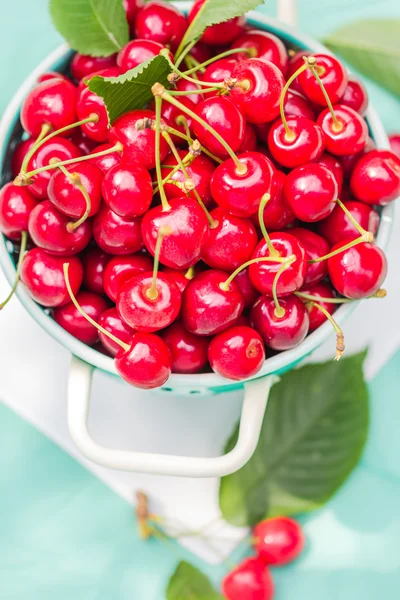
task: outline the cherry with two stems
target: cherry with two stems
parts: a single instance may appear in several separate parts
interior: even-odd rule
[[[314,73],[307,69],[298,74],[298,81],[305,96],[313,103],[323,106],[327,106],[327,99],[321,88],[321,81],[330,100],[333,104],[337,103],[344,93],[348,83],[348,78],[346,69],[338,59],[331,55],[317,53],[312,56],[316,62],[315,70],[318,78],[315,77]]]

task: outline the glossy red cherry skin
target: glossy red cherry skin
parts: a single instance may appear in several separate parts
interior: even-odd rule
[[[202,254],[202,259],[209,267],[224,270],[231,272],[250,259],[258,242],[258,238],[256,230],[250,219],[243,219],[232,215],[222,208],[219,207],[210,212],[213,220],[219,224],[216,227],[210,228],[207,241]]]
[[[105,202],[115,213],[124,218],[129,219],[141,216],[150,207],[153,196],[152,180],[148,171],[141,164],[120,163],[109,170],[104,177],[102,184],[102,193]]]
[[[230,48],[247,48],[252,51],[251,56],[257,58],[269,61],[279,68],[283,75],[286,75],[288,68],[288,55],[284,43],[276,36],[271,33],[254,29],[250,29],[235,39]],[[249,58],[249,54],[244,52],[234,55],[239,60],[245,60]]]
[[[189,177],[195,186],[197,192],[206,206],[208,206],[212,200],[210,185],[211,179],[215,169],[215,163],[203,154],[195,158],[189,165],[186,165],[186,170]],[[172,183],[165,183],[164,188],[168,200],[182,196],[182,189],[178,186]],[[162,178],[164,179],[171,171],[168,166],[176,166],[177,162],[174,156],[171,153],[163,162],[167,167],[161,169]],[[179,169],[171,178],[172,181],[178,182],[183,185],[186,180],[185,174]],[[182,161],[187,154],[187,150],[177,150]],[[194,192],[189,192],[189,197],[196,199]]]
[[[153,272],[139,273],[131,277],[122,287],[119,292],[116,303],[118,312],[124,322],[134,330],[149,333],[163,329],[172,323],[177,317],[179,313],[181,305],[181,294],[178,288],[172,279],[162,273],[158,273],[156,284],[157,297],[154,300],[147,297],[146,292],[151,288]]]
[[[284,105],[284,111],[286,117],[291,116],[299,117],[303,117],[313,121],[315,120],[315,112],[309,101],[300,93],[294,90],[289,89],[285,96]]]
[[[159,55],[164,46],[154,41],[142,39],[136,39],[129,42],[119,51],[117,58],[117,64],[123,74],[124,73],[153,58]]]
[[[172,268],[168,267],[163,267],[163,273],[169,276],[169,278],[173,280],[177,286],[181,293],[182,293],[187,286],[189,282],[193,277],[194,275],[187,274],[187,271]]]
[[[120,163],[122,159],[122,153],[116,151],[105,155],[100,157],[89,158],[88,162],[89,162],[97,167],[102,170],[104,174],[108,172],[112,167]],[[90,154],[94,154],[102,151],[112,149],[113,144],[108,143],[97,146]]]
[[[198,104],[195,111],[198,117],[207,122],[215,131],[221,135],[234,152],[238,151],[244,139],[245,127],[245,120],[240,110],[228,97],[220,96],[213,96]],[[218,140],[197,121],[193,119],[192,126],[195,137],[200,141],[200,143],[214,154],[222,158],[228,157],[228,153]]]
[[[328,270],[331,281],[336,290],[343,296],[353,299],[358,299],[367,297],[374,294],[380,288],[384,281],[387,273],[387,260],[383,251],[378,247],[370,243],[360,243],[355,246],[336,255],[328,259]],[[341,241],[332,248],[333,251],[343,246]]]
[[[251,282],[248,271],[248,267],[239,272],[236,276],[234,280],[237,285],[242,296],[244,301],[244,308],[251,308],[259,296],[259,292],[254,287]]]
[[[91,222],[87,220],[77,228],[71,232],[68,231],[67,226],[70,221],[70,219],[57,210],[50,201],[43,201],[34,208],[30,214],[28,227],[30,236],[35,244],[50,253],[62,256],[67,256],[79,253],[89,244],[92,236],[92,227]]]
[[[91,345],[98,341],[99,337],[97,328],[88,321],[77,309],[72,302],[63,306],[56,308],[53,314],[54,320],[64,329],[69,333],[82,342],[86,344]],[[94,321],[99,322],[101,315],[109,308],[106,300],[100,296],[92,293],[83,291],[77,295],[77,301],[86,314],[91,317]]]
[[[282,351],[289,350],[299,345],[305,338],[309,329],[309,316],[304,304],[300,299],[293,295],[278,300],[280,305],[285,311],[284,317],[277,317],[275,313],[275,305],[273,299],[266,296],[261,296],[251,310],[250,318],[253,326],[261,335],[267,347],[277,351]]]
[[[188,81],[184,79],[180,79],[176,85],[176,90],[179,91],[190,92],[194,90],[197,90],[201,87],[192,82]],[[203,95],[198,93],[190,93],[188,96],[192,102],[196,105],[203,100]],[[183,95],[180,99],[185,98]]]
[[[21,122],[24,130],[28,132],[30,136],[36,137],[40,134],[43,124],[49,124],[54,131],[76,122],[76,109],[77,93],[76,88],[70,81],[59,78],[45,81],[35,86],[28,95],[23,104],[21,111]]]
[[[330,245],[334,245],[340,242],[348,241],[357,238],[360,234],[351,222],[340,206],[337,206],[329,216],[318,224],[318,232],[328,241]],[[362,228],[373,233],[375,235],[378,230],[380,219],[379,214],[370,206],[354,200],[350,200],[343,203]]]
[[[295,216],[291,210],[285,199],[283,191],[284,184],[286,177],[283,172],[276,170],[275,175],[275,183],[276,181],[275,193],[267,203],[263,213],[263,218],[265,226],[267,230],[278,231],[283,229],[295,221]],[[254,223],[258,226],[259,225],[258,214],[256,213],[252,218]]]
[[[201,257],[208,230],[208,221],[206,215],[196,201],[183,196],[170,201],[171,210],[164,212],[161,204],[145,213],[142,223],[142,233],[144,242],[148,251],[154,256],[159,228],[163,226],[169,226],[173,233],[164,237],[160,252],[160,263],[173,268],[186,269],[196,263]]]
[[[122,287],[130,278],[137,274],[151,271],[153,267],[153,263],[150,257],[140,253],[138,254],[123,256],[118,256],[111,258],[106,267],[104,273],[104,290],[109,298],[115,302]]]
[[[340,104],[334,106],[335,115],[343,128],[337,131],[329,109],[325,109],[319,116],[317,122],[325,134],[325,142],[327,150],[332,154],[339,156],[344,156],[353,154],[361,151],[365,146],[368,136],[368,128],[366,123],[362,116],[351,108]]]
[[[294,255],[296,259],[281,275],[277,284],[277,293],[278,297],[287,296],[299,289],[303,285],[307,271],[307,260],[306,251],[302,243],[294,236],[286,232],[272,232],[270,238],[273,246],[278,252],[280,257],[284,258]],[[277,272],[281,268],[281,263],[265,261],[256,263],[249,266],[249,273],[250,279],[254,287],[262,293],[272,296],[272,288],[274,279]],[[268,257],[270,254],[268,246],[264,240],[261,240],[254,251],[252,258]]]
[[[322,165],[332,172],[336,181],[338,188],[338,195],[340,198],[342,190],[344,177],[344,172],[342,164],[338,158],[326,152],[325,151],[318,161],[318,164]]]
[[[238,153],[252,152],[256,150],[257,146],[257,137],[255,129],[255,126],[250,124],[251,123],[246,123],[245,128],[244,137],[241,145],[238,151]]]
[[[348,83],[342,96],[340,99],[340,104],[345,105],[351,108],[363,116],[368,106],[368,94],[366,89],[362,81],[355,77],[351,75],[348,78]]]
[[[348,79],[346,69],[338,59],[331,55],[321,54],[313,54],[317,61],[317,71],[321,80],[333,105],[341,98],[345,91],[348,83]],[[298,77],[300,85],[306,97],[316,104],[326,106],[326,101],[318,82],[314,76],[310,69],[305,69]]]
[[[135,26],[135,36],[138,38],[154,41],[164,46],[168,45],[174,51],[176,50],[183,37],[188,25],[186,18],[177,8],[161,0],[151,0],[140,9],[136,17]]]
[[[115,54],[103,57],[96,57],[88,55],[84,55],[77,52],[74,56],[70,64],[70,70],[73,78],[78,81],[100,70],[107,69],[116,66],[116,59],[117,55]]]
[[[95,247],[89,247],[85,253],[81,257],[84,271],[83,282],[85,289],[99,295],[104,295],[105,292],[104,287],[104,275],[105,269],[111,257],[106,253],[94,246]]]
[[[65,305],[71,300],[65,283],[63,268],[63,263],[69,263],[69,277],[72,290],[75,296],[78,292],[83,279],[83,270],[81,261],[76,256],[62,257],[51,255],[41,248],[33,248],[26,253],[23,259],[21,271],[21,280],[27,288],[29,293],[36,302],[46,307],[53,307]]]
[[[292,116],[287,119],[287,124],[295,136],[294,140],[287,136],[285,129],[281,120],[277,120],[272,126],[268,135],[268,147],[274,159],[283,166],[289,168],[294,168],[310,162],[318,161],[325,149],[325,136],[320,127],[312,121],[303,117],[296,117]]]
[[[81,153],[77,147],[69,140],[56,136],[43,144],[35,153],[29,162],[28,167],[28,171],[32,171],[50,164],[51,159],[56,159],[63,161],[80,157]],[[33,178],[33,181],[28,188],[34,196],[40,199],[44,199],[48,196],[47,191],[50,180],[54,173],[53,169],[36,174]]]
[[[256,375],[261,368],[265,360],[265,352],[263,340],[257,331],[250,327],[238,325],[222,332],[215,336],[210,343],[208,351],[208,356],[210,365],[214,372],[225,378],[233,380],[242,380]]]
[[[260,201],[262,196],[267,193],[273,194],[275,190],[275,169],[271,161],[265,156],[257,152],[248,152],[238,156],[241,163],[247,167],[247,172],[243,174],[238,173],[235,163],[231,158],[227,160],[217,167],[211,180],[211,193],[214,199],[220,207],[225,209],[238,217],[247,217],[257,212]]]
[[[179,121],[183,116],[186,120],[190,131],[192,127],[192,118],[185,113],[182,109],[176,107],[168,102],[164,102],[162,105],[161,114],[163,119],[182,134],[186,134],[185,128]],[[190,96],[185,96],[179,97],[179,102],[189,109],[195,112],[196,104],[193,100],[196,95],[192,95]],[[178,146],[185,146],[187,149],[187,142],[183,139],[176,135],[170,133],[172,141]]]
[[[109,137],[111,143],[115,144],[119,141],[124,146],[123,157],[126,162],[133,163],[138,162],[148,169],[154,168],[156,163],[155,154],[155,131],[151,129],[137,130],[135,125],[138,121],[146,118],[155,119],[155,114],[152,110],[142,109],[126,113],[117,119],[110,130]],[[162,136],[160,142],[160,161],[162,162],[169,152],[169,146]],[[164,119],[162,123],[166,124]]]
[[[129,344],[134,332],[131,328],[126,325],[118,314],[117,309],[113,307],[104,311],[98,320],[99,325],[115,336],[123,342]],[[111,356],[115,357],[121,349],[121,346],[115,342],[99,330],[98,336],[102,344]]]
[[[303,57],[307,57],[313,54],[309,51],[300,50],[293,55],[289,58],[288,71],[286,78],[287,79],[293,75],[304,63]],[[292,83],[289,89],[292,89],[303,94],[303,91],[297,76]]]
[[[81,79],[77,87],[78,100],[83,91],[88,87],[88,83],[93,77],[97,76],[105,78],[110,78],[117,77],[121,75],[121,70],[116,65],[112,67],[108,68],[97,71],[88,76]]]
[[[69,78],[65,75],[56,71],[47,71],[39,76],[37,79],[37,83],[42,83],[42,82],[54,79],[58,79],[69,80]]]
[[[296,227],[290,230],[291,234],[298,238],[305,248],[308,261],[309,260],[313,260],[324,256],[330,252],[330,244],[320,235],[310,230],[300,227]],[[327,274],[327,261],[322,261],[316,263],[308,264],[308,266],[304,282],[305,285],[311,285],[316,283],[323,279]]]
[[[27,231],[28,227],[29,216],[37,204],[36,198],[32,195],[27,187],[17,187],[10,182],[1,188],[0,193],[0,231],[12,240],[20,240],[22,231]]]
[[[159,336],[149,333],[138,332],[133,334],[130,344],[130,350],[128,351],[121,349],[115,357],[115,366],[117,371],[124,380],[131,385],[144,389],[150,389],[162,386],[168,379],[171,373],[171,358],[169,350],[166,344]]]
[[[209,342],[208,338],[197,336],[187,331],[183,325],[179,322],[175,322],[162,332],[161,336],[170,350],[172,362],[172,373],[192,374],[201,372],[207,364],[208,358],[207,354]]]
[[[373,150],[360,158],[354,168],[350,181],[351,190],[355,198],[368,204],[386,205],[395,199],[400,195],[400,159],[392,152],[388,150]]]
[[[77,115],[79,120],[87,119],[93,115],[97,115],[98,119],[96,122],[91,122],[81,125],[82,131],[91,139],[97,142],[107,142],[109,134],[108,117],[103,99],[86,87],[80,94],[77,104]]]
[[[232,77],[232,73],[233,69],[237,62],[236,56],[232,55],[231,57],[226,57],[218,60],[212,63],[206,67],[204,73],[199,74],[199,79],[206,82],[215,83],[219,84]],[[203,94],[203,98],[215,96],[216,92],[207,92],[209,93]],[[195,96],[191,96],[192,99]]]
[[[244,306],[244,302],[236,283],[232,281],[228,290],[221,289],[220,284],[224,283],[228,276],[226,272],[214,270],[207,270],[196,275],[188,284],[182,296],[182,310],[181,314],[184,326],[192,333],[202,336],[212,335],[220,332],[235,324],[236,320],[242,313]]]
[[[284,196],[287,203],[294,214],[299,219],[306,222],[316,222],[326,217],[332,212],[335,207],[338,194],[338,188],[336,180],[332,172],[322,165],[315,163],[311,163],[293,169],[287,176],[284,185]]]
[[[81,128],[73,129],[68,139],[80,150],[81,154],[85,156],[89,154],[97,147],[97,142],[91,139],[83,132]]]
[[[279,114],[279,104],[280,98],[284,85],[284,79],[280,69],[270,62],[255,58],[251,58],[237,63],[233,69],[232,73],[232,77],[238,81],[247,84],[245,88],[238,86],[233,87],[230,96],[235,103],[237,103],[245,117],[251,123],[263,123],[274,120]]]
[[[25,157],[27,153],[32,147],[35,143],[35,140],[33,138],[29,138],[29,139],[22,141],[15,147],[11,160],[11,167],[12,173],[13,179],[19,174]]]
[[[222,589],[224,596],[227,600],[273,600],[274,594],[274,585],[272,577],[269,571],[264,564],[257,557],[252,557],[244,560],[232,571],[225,577],[222,583]]]
[[[375,150],[376,148],[375,142],[369,137],[368,138],[365,146],[362,151],[354,154],[340,157],[340,161],[342,165],[344,174],[345,180],[349,180],[351,176],[355,166],[360,158],[365,154],[370,152],[371,150]]]
[[[79,219],[85,214],[86,208],[86,200],[80,189],[64,175],[62,171],[56,170],[50,180],[48,187],[48,197],[57,209],[69,217]],[[103,172],[96,166],[86,161],[71,165],[67,169],[70,173],[77,174],[81,182],[85,188],[91,201],[91,206],[89,216],[95,215],[99,209],[102,197],[102,190]]]
[[[321,301],[321,298],[334,298],[335,296],[332,288],[328,283],[320,282],[313,285],[307,286],[308,285],[302,287],[301,292],[311,295],[316,298],[315,301],[325,309],[328,313],[332,315],[338,307],[338,305],[333,303]],[[308,303],[306,299],[302,299],[308,311],[310,323],[309,328],[310,333],[322,325],[327,319],[325,315],[316,307]]]
[[[391,151],[400,159],[400,134],[392,133],[394,134],[389,135],[389,139]],[[22,142],[20,146],[25,143],[29,142],[29,140],[26,142]],[[15,152],[14,155],[15,157]],[[13,171],[14,173],[14,168]]]
[[[244,17],[236,17],[238,18],[233,18],[221,23],[207,27],[202,36],[201,40],[204,44],[212,46],[219,46],[231,43],[243,30],[245,22]],[[203,4],[205,0],[196,0],[193,5],[188,15],[189,24],[193,21]]]
[[[136,253],[143,247],[143,241],[141,231],[141,218],[129,220],[123,219],[106,206],[104,204],[95,216],[93,224],[93,236],[98,246],[104,251],[114,255],[124,255]]]
[[[253,530],[253,535],[256,540],[254,547],[258,557],[264,564],[269,565],[281,566],[293,561],[300,555],[304,548],[305,541],[303,532],[301,526],[294,520],[288,517],[279,517],[265,520],[258,524]]]
[[[135,24],[138,11],[142,8],[144,4],[144,0],[123,0],[123,5],[126,15],[130,31],[131,38],[134,36],[135,28]]]

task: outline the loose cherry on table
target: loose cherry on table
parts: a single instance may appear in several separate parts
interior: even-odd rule
[[[360,233],[353,224],[340,206],[336,206],[330,215],[326,218],[318,223],[318,231],[332,246],[338,243],[355,239],[359,237]],[[370,231],[374,235],[377,233],[380,221],[379,214],[369,205],[353,200],[349,200],[342,203],[362,228],[366,231]]]
[[[210,184],[212,176],[215,170],[215,164],[206,156],[201,154],[185,165],[187,173],[202,201],[207,206],[211,203],[212,199],[210,188]],[[164,190],[168,200],[178,197],[182,197],[182,186],[188,180],[180,168],[171,177],[169,181],[181,184],[181,186],[168,182],[164,184]],[[171,152],[163,161],[163,167],[161,170],[161,175],[164,180],[172,172],[170,167],[174,167],[178,164],[175,157]],[[183,150],[178,150],[178,154],[182,162],[189,152]],[[195,199],[193,192],[189,192],[189,197]]]
[[[92,164],[102,170],[104,174],[108,172],[112,167],[120,163],[122,159],[121,153],[117,151],[102,155],[87,160]],[[108,143],[97,146],[98,147],[89,154],[96,154],[105,151],[110,150],[115,145]]]
[[[124,343],[129,344],[134,332],[130,327],[126,325],[119,315],[116,307],[106,309],[97,320],[100,326],[108,332],[115,336]],[[102,345],[112,357],[116,356],[122,347],[101,331],[98,331],[98,336]]]
[[[363,116],[368,106],[368,94],[366,89],[363,83],[357,78],[349,74],[348,79],[348,83],[344,92],[340,99],[340,104],[346,105],[354,110]]]
[[[98,246],[104,251],[114,255],[124,255],[136,253],[143,247],[143,240],[141,232],[141,218],[128,220],[119,216],[105,205],[102,205],[93,222],[93,237]]]
[[[287,175],[284,185],[283,194],[286,201],[294,215],[299,219],[306,222],[316,222],[326,217],[333,211],[338,195],[338,186],[335,178],[332,172],[322,165],[317,163],[311,163],[294,169]]]
[[[219,46],[228,44],[234,40],[244,29],[245,21],[244,17],[236,17],[238,18],[233,18],[226,21],[206,28],[201,38],[202,42],[210,46]],[[195,0],[195,1],[188,15],[189,25],[193,20],[206,0]]]
[[[164,49],[163,45],[154,41],[143,39],[136,39],[127,43],[120,51],[117,58],[117,64],[123,74],[124,73],[153,58],[159,55],[160,51]],[[174,58],[170,55],[171,60]]]
[[[315,283],[317,284],[303,286],[299,292],[307,295],[311,297],[310,300],[317,303],[321,306],[331,315],[334,313],[338,306],[339,305],[332,302],[324,302],[324,299],[334,299],[335,295],[332,286],[327,283],[321,282]],[[323,312],[304,297],[299,296],[305,304],[308,311],[310,324],[309,325],[309,331],[310,333],[322,325],[327,319]]]
[[[305,541],[303,532],[301,526],[294,520],[288,517],[280,517],[265,520],[261,522],[253,529],[254,545],[258,558],[266,565],[282,566],[291,562],[299,556],[304,548]]]
[[[134,255],[112,257],[107,264],[104,273],[104,279],[103,283],[105,292],[112,301],[116,302],[119,293],[125,283],[132,277],[140,273],[147,273],[151,271],[153,267],[153,263],[149,256],[139,253]]]
[[[265,360],[265,352],[263,340],[258,332],[254,329],[248,326],[236,325],[216,335],[211,341],[208,350],[208,357],[210,365],[214,372],[223,377],[234,380],[239,380],[251,377],[258,373],[262,366]]]
[[[105,252],[94,246],[93,247],[89,247],[81,257],[84,271],[83,282],[85,289],[99,295],[104,295],[105,291],[104,286],[104,273],[107,265],[111,258],[111,256]]]
[[[30,215],[33,210],[37,205],[37,200],[30,192],[28,188],[18,187],[9,182],[0,189],[0,231],[12,240],[20,240],[22,231],[28,231],[28,223]]]
[[[360,114],[351,108],[341,104],[333,105],[335,120],[329,109],[322,111],[318,117],[317,122],[321,128],[325,135],[325,139],[326,149],[332,154],[336,156],[346,156],[360,152],[365,146],[368,136],[368,128],[366,122]]]
[[[318,161],[318,164],[322,165],[332,172],[336,181],[338,188],[338,196],[340,197],[342,191],[344,178],[344,172],[342,164],[340,161],[340,159],[332,155],[325,151]]]
[[[235,39],[231,46],[232,49],[247,48],[249,53],[244,52],[234,55],[237,60],[246,60],[249,56],[269,61],[279,68],[283,75],[286,76],[288,68],[288,56],[286,48],[282,40],[273,34],[268,32],[258,30],[250,29]]]
[[[190,374],[199,373],[207,365],[208,359],[208,354],[207,354],[209,342],[208,338],[195,335],[186,330],[182,323],[177,321],[161,332],[161,336],[170,350],[172,363],[172,373]]]
[[[351,190],[356,199],[369,204],[385,205],[397,198],[400,194],[400,159],[392,152],[388,150],[373,150],[361,156],[356,164],[352,173],[350,181]]]
[[[117,55],[115,54],[103,57],[96,57],[89,55],[84,55],[78,52],[77,52],[72,59],[70,65],[71,76],[76,80],[79,81],[101,70],[110,68],[116,66],[116,61]]]
[[[76,181],[85,188],[90,204],[90,208],[87,216],[92,217],[98,212],[102,197],[102,189],[103,173],[99,168],[87,161],[71,165],[67,167],[68,175],[63,171],[56,169],[49,182],[48,189],[48,196],[50,200],[59,211],[72,218],[81,219],[85,214],[88,208],[86,195],[82,193],[80,187],[76,185]]]
[[[333,56],[318,53],[313,55],[316,60],[317,66],[315,70],[319,76],[332,103],[335,104],[341,97],[344,93],[348,83],[347,71],[341,62]],[[326,100],[319,83],[310,69],[306,69],[297,77],[302,90],[307,98],[316,104],[326,106]]]
[[[299,239],[305,248],[308,260],[313,260],[322,257],[329,253],[330,249],[330,245],[325,238],[310,230],[300,227],[296,227],[290,230],[290,233]],[[314,263],[308,264],[307,270],[304,282],[305,285],[315,284],[324,278],[327,274],[327,265],[326,260]]]
[[[54,310],[53,317],[58,324],[69,333],[82,342],[89,345],[95,344],[99,338],[99,333],[96,327],[91,324],[87,319],[83,317],[71,301],[68,304],[58,307]],[[93,320],[98,321],[103,313],[109,308],[107,301],[102,297],[96,294],[89,292],[83,291],[78,294],[76,299],[82,308]]]
[[[177,8],[161,0],[152,0],[147,3],[138,11],[135,21],[135,38],[150,40],[165,46],[171,47],[172,51],[176,51],[184,35],[188,25],[186,18]]]
[[[263,562],[258,557],[252,557],[244,560],[223,579],[222,586],[222,591],[226,600],[273,600],[274,594],[274,584],[270,572]]]
[[[139,164],[133,164],[123,162],[114,166],[106,173],[102,182],[102,194],[105,202],[115,213],[124,218],[129,219],[138,217],[145,213],[151,205],[153,196],[152,179],[147,169]]]
[[[286,120],[288,131],[286,129],[283,122],[278,119],[272,126],[268,135],[268,147],[274,159],[283,166],[291,169],[305,164],[309,162],[317,161],[322,155],[325,149],[325,136],[318,124],[304,117],[289,116]]]

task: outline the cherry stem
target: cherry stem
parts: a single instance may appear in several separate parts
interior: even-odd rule
[[[217,84],[214,82],[206,82],[196,79],[192,78],[179,70],[175,64],[171,60],[169,56],[169,49],[164,49],[160,51],[161,55],[168,60],[171,70],[177,75],[181,78],[185,80],[200,86],[207,87],[212,87],[216,86],[219,89],[225,89],[223,82],[221,84]]]
[[[373,234],[370,232],[365,232],[364,234],[350,242],[342,247],[335,250],[321,257],[312,260],[308,260],[308,263],[311,264],[324,261],[342,252],[355,246],[360,243],[371,243],[373,240]]]
[[[80,177],[78,173],[70,172],[63,166],[58,167],[70,182],[73,185],[79,189],[84,197],[86,205],[85,211],[81,218],[74,222],[69,222],[67,225],[67,231],[71,233],[86,221],[89,215],[91,208],[91,200],[89,195],[85,187],[82,182]]]
[[[324,303],[333,304],[338,304],[351,303],[357,300],[346,298],[329,298],[317,296],[303,292],[299,291],[293,293],[301,299],[312,301],[316,301]],[[374,294],[364,299],[381,299],[386,297],[387,293],[385,289],[381,288]]]
[[[229,145],[220,134],[213,129],[209,124],[195,113],[169,94],[167,90],[161,84],[157,83],[153,85],[152,90],[155,97],[160,97],[173,105],[195,120],[219,141],[236,165],[236,172],[243,175],[247,173],[247,167],[242,163],[240,161]]]
[[[25,156],[22,163],[20,171],[21,173],[25,173],[28,166],[29,162],[36,151],[46,140],[46,138],[51,130],[51,125],[47,123],[42,125],[41,131],[35,142]]]
[[[67,289],[72,302],[80,314],[99,331],[108,337],[120,346],[127,352],[130,350],[130,346],[122,341],[114,335],[105,329],[101,326],[88,315],[82,308],[79,304],[72,290],[69,279],[69,263],[63,263],[63,269],[64,277]]]
[[[252,259],[244,263],[233,272],[226,280],[226,281],[219,284],[220,289],[224,291],[228,291],[230,284],[236,276],[243,270],[249,266],[261,262],[275,262],[282,263],[288,259],[279,257],[274,257],[268,256],[270,257],[260,257]]]
[[[239,53],[247,53],[250,57],[254,57],[256,53],[256,48],[234,48],[236,49],[231,49],[221,53],[218,55],[213,57],[202,63],[200,63],[196,66],[184,72],[185,75],[190,75],[200,70],[204,69],[211,64],[219,60],[232,55]]]
[[[258,217],[261,230],[264,238],[269,250],[271,256],[279,256],[279,252],[274,248],[265,226],[264,219],[264,210],[268,201],[270,200],[271,196],[267,193],[262,196],[259,207],[258,212]]]
[[[18,283],[20,279],[20,275],[22,264],[23,259],[27,244],[28,234],[25,230],[21,234],[21,240],[18,260],[15,278],[13,285],[9,294],[6,298],[0,305],[0,311],[6,306],[13,296],[16,290]]]
[[[310,66],[311,71],[318,83],[321,89],[332,117],[333,122],[334,124],[332,128],[335,132],[339,132],[343,130],[343,124],[338,120],[336,116],[329,96],[322,81],[319,76],[317,69],[318,66],[316,62],[314,66]]]
[[[336,201],[336,202],[343,211],[360,234],[360,235],[364,235],[368,233],[356,220],[343,203],[338,197]]]
[[[321,311],[331,324],[333,327],[336,334],[336,350],[335,361],[339,361],[345,350],[344,339],[344,335],[342,330],[337,323],[330,313],[322,306],[316,302],[312,301],[307,303],[308,305],[316,308]]]
[[[185,278],[189,280],[193,279],[196,273],[195,266],[191,266],[186,272],[184,276],[185,276]]]
[[[193,47],[195,46],[198,41],[198,38],[196,38],[190,42],[182,52],[181,46],[179,46],[179,47],[176,54],[175,55],[175,64],[177,68],[185,58],[190,52]]]
[[[165,185],[173,176],[173,175],[181,169],[180,164],[178,164],[173,167],[169,165],[164,165],[164,169],[165,168],[171,167],[171,171],[168,174],[162,181],[163,185]],[[184,165],[190,165],[193,160],[194,160],[195,156],[190,152],[188,152],[182,161]],[[157,193],[159,189],[158,184],[157,185],[153,191],[153,195]],[[163,167],[163,165],[160,166]]]
[[[170,95],[178,97],[179,96],[188,96],[194,94],[202,94],[211,92],[218,91],[222,88],[218,87],[214,87],[216,86],[204,89],[200,89],[183,91],[170,91]]]
[[[191,145],[196,141],[188,135],[186,135],[180,132],[180,131],[169,126],[167,126],[164,130],[186,141]],[[200,147],[200,148],[202,152],[211,158],[211,159],[220,164],[224,161],[218,157],[210,152],[208,149],[203,146]]]
[[[162,98],[158,95],[155,99],[155,110],[156,114],[155,129],[155,148],[156,170],[157,180],[163,211],[167,211],[172,210],[168,202],[164,189],[161,171],[160,156],[161,125],[161,118]]]
[[[274,313],[277,318],[281,318],[285,316],[286,311],[279,303],[277,292],[277,285],[280,277],[285,270],[291,266],[296,259],[296,255],[292,255],[286,258],[285,258],[283,263],[275,275],[272,287],[272,294],[275,305]]]
[[[189,124],[187,118],[183,115],[179,115],[176,120],[177,125],[183,127],[185,131],[185,135],[189,137],[190,137],[190,129]]]
[[[313,57],[303,57],[304,63],[287,81],[281,93],[280,100],[280,114],[283,125],[286,133],[285,136],[286,141],[290,142],[295,140],[296,135],[290,128],[287,123],[284,110],[284,103],[287,92],[290,86],[297,77],[303,72],[309,68],[316,63],[316,59]]]
[[[158,298],[157,283],[157,278],[159,267],[159,260],[162,242],[164,237],[172,233],[172,229],[167,225],[165,225],[159,228],[157,238],[154,256],[154,260],[153,273],[151,287],[146,290],[145,293],[146,297],[151,300],[155,300]]]

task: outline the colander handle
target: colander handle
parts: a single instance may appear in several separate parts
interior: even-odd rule
[[[271,386],[278,379],[272,375],[244,383],[244,399],[241,416],[239,435],[236,446],[228,454],[210,458],[190,457],[148,453],[120,450],[99,445],[91,436],[88,430],[88,421],[93,370],[92,366],[73,356],[68,389],[68,424],[71,437],[82,454],[95,463],[112,469],[162,475],[190,477],[220,477],[237,471],[250,459],[256,449]]]

